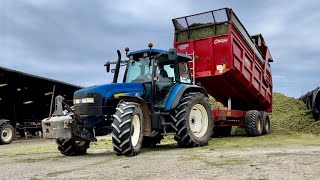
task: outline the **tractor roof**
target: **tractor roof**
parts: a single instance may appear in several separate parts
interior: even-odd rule
[[[145,53],[149,53],[148,52],[152,54],[152,55],[161,54],[159,53],[164,53],[168,54],[169,52],[169,51],[157,49],[145,49],[141,50],[135,51],[128,53],[128,57],[132,55],[137,56],[141,56],[141,54]],[[178,53],[178,60],[181,61],[190,61],[192,58],[190,56],[183,54]]]

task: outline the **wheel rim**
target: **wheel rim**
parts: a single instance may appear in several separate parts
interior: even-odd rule
[[[86,141],[75,141],[78,147],[81,147],[85,145],[86,143]]]
[[[258,132],[261,132],[262,131],[261,126],[261,119],[259,117],[257,120],[257,128]]]
[[[9,128],[4,128],[4,129],[1,134],[2,140],[6,142],[9,141],[10,141],[11,137],[12,139],[12,134],[13,134],[11,129]]]
[[[208,127],[208,115],[206,110],[204,106],[200,104],[195,104],[191,109],[189,116],[189,126],[191,130],[192,133],[197,137],[201,137],[205,135],[207,131]]]
[[[136,146],[137,145],[139,141],[140,135],[141,130],[140,119],[138,115],[134,115],[133,119],[132,120],[132,132],[133,130],[131,137],[131,142],[133,146]]]
[[[268,119],[266,119],[265,124],[265,128],[266,132],[269,132],[269,125],[270,127],[269,123],[270,123]]]

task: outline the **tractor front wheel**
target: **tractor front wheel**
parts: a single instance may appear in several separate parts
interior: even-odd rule
[[[146,136],[143,138],[142,146],[145,147],[150,147],[158,145],[156,144],[160,144],[160,143],[163,138],[163,134],[162,136],[160,132],[156,132],[158,133],[156,135],[152,137]]]
[[[89,147],[90,141],[86,141],[82,140],[80,141],[76,141],[76,140],[71,138],[67,139],[58,138],[56,141],[57,146],[58,144],[58,149],[61,153],[62,154],[68,156],[73,156],[82,155],[86,154],[86,152]]]
[[[186,93],[181,99],[178,105],[175,109],[172,118],[174,119],[177,130],[175,135],[175,139],[181,147],[189,147],[202,146],[207,145],[211,137],[213,129],[213,122],[212,118],[213,118],[208,100],[208,99],[204,94],[200,93]]]
[[[133,102],[129,102],[121,101],[116,109],[116,113],[113,115],[114,119],[112,125],[113,129],[112,130],[112,141],[114,149],[117,155],[133,156],[137,155],[140,151],[142,145],[143,137],[143,114],[139,104]]]

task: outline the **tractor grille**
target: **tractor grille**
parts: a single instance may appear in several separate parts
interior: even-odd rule
[[[94,98],[94,103],[83,103],[75,104],[75,113],[77,113],[79,115],[102,115],[102,98],[100,94],[96,93],[85,93],[81,94],[76,94],[74,95],[74,99],[90,98]]]

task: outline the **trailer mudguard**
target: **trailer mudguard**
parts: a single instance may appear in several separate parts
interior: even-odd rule
[[[208,93],[207,92],[203,87],[195,85],[183,84],[177,84],[171,92],[170,96],[169,97],[165,106],[164,110],[170,110],[176,107],[178,104],[180,100],[183,95],[184,94],[190,92],[200,92],[204,94],[208,97]]]

